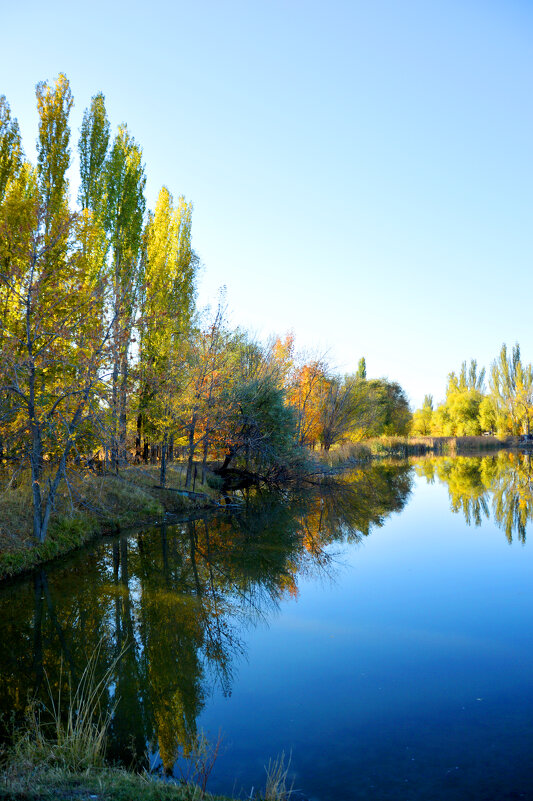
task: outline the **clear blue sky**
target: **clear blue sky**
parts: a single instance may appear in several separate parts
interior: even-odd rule
[[[53,80],[61,70],[69,77],[76,104],[71,117],[75,151],[83,111],[96,91],[103,91],[113,127],[124,121],[143,148],[147,174],[147,200],[152,207],[161,184],[194,202],[194,244],[203,262],[199,299],[202,304],[214,298],[218,287],[225,283],[233,321],[263,334],[295,331],[298,345],[329,352],[330,361],[341,371],[354,370],[361,355],[366,357],[369,375],[399,380],[416,406],[427,391],[442,398],[447,373],[471,357],[488,366],[503,342],[520,342],[525,360],[533,361],[531,306],[533,298],[533,3],[515,0],[366,0],[318,2],[297,0],[133,2],[96,0],[89,4],[1,0],[0,87],[20,122],[27,154],[33,159],[37,124],[34,87],[39,80]]]

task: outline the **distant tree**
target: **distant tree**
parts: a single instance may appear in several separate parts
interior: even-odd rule
[[[492,401],[496,410],[499,430],[503,434],[505,429],[510,433],[517,434],[521,432],[530,433],[531,423],[533,416],[533,370],[531,364],[523,364],[518,343],[513,346],[512,353],[508,354],[506,344],[502,345],[499,358],[493,362],[491,369],[490,386]]]
[[[366,382],[369,395],[368,400],[369,406],[375,410],[367,431],[367,436],[391,435],[393,434],[404,435],[408,433],[411,423],[412,416],[407,397],[401,386],[396,382],[392,382],[387,379],[373,379]]]
[[[479,423],[482,432],[494,433],[497,428],[497,410],[494,404],[493,399],[489,396],[484,396],[479,406]]]
[[[414,411],[411,429],[411,433],[426,436],[432,433],[433,415],[433,397],[430,395],[425,395],[422,408]]]
[[[297,422],[296,435],[296,443],[300,446],[307,446],[314,447],[320,438],[321,424],[321,407],[324,383],[327,379],[328,369],[324,359],[314,358],[307,360],[303,360],[292,370],[291,383],[287,393],[288,401],[294,410]]]
[[[482,431],[479,416],[479,409],[484,396],[483,389],[485,374],[484,368],[479,371],[476,360],[472,359],[468,367],[466,360],[462,364],[459,373],[451,372],[448,376],[445,401],[441,403],[433,414],[431,424],[432,433],[447,436],[470,436],[479,435]]]

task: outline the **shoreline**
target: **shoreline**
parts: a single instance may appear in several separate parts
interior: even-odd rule
[[[135,466],[126,468],[122,474],[92,475],[84,477],[85,496],[76,506],[69,509],[60,508],[52,520],[45,543],[36,543],[26,532],[31,530],[28,492],[19,492],[18,505],[13,512],[15,533],[5,532],[6,524],[0,521],[0,582],[5,582],[69,554],[102,537],[119,534],[142,527],[157,526],[185,513],[185,521],[195,512],[223,511],[227,506],[220,503],[220,490],[205,483],[201,492],[187,490],[179,483],[182,472],[180,467],[169,470],[169,486],[161,487],[153,483],[159,468],[151,465],[140,468]],[[319,470],[325,475],[388,458],[406,459],[426,456],[464,456],[519,449],[519,438],[473,437],[383,437],[378,439],[349,444],[322,455],[318,460]],[[17,493],[17,488],[5,490],[4,499],[8,492]]]
[[[105,536],[115,535],[140,528],[156,526],[181,514],[189,515],[195,512],[223,509],[218,500],[218,494],[206,487],[206,492],[192,492],[175,486],[161,487],[148,483],[143,472],[130,467],[126,476],[110,474],[84,477],[84,494],[77,504],[65,509],[65,498],[51,521],[48,535],[43,543],[38,543],[26,532],[31,531],[31,511],[28,497],[28,487],[24,485],[4,493],[5,516],[2,521],[2,505],[0,502],[0,584],[10,580],[67,555]],[[5,495],[10,492],[17,497],[5,501]],[[137,480],[140,475],[144,482]],[[12,532],[7,528],[12,524]]]

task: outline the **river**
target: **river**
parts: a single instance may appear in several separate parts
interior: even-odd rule
[[[126,645],[105,695],[106,705],[117,704],[109,732],[109,758],[131,764],[147,764],[178,778],[187,772],[187,755],[201,732],[214,743],[220,731],[222,743],[207,789],[245,798],[265,784],[265,765],[284,751],[297,799],[320,801],[371,799],[402,801],[533,799],[533,550],[527,535],[533,518],[532,469],[528,456],[503,452],[495,456],[424,459],[414,463],[377,463],[345,475],[336,487],[278,496],[258,495],[242,499],[242,510],[110,538],[28,576],[0,587],[0,708],[6,730],[12,717],[20,720],[28,695],[55,693],[70,671],[79,677],[90,654],[99,647],[98,669],[103,671]]]

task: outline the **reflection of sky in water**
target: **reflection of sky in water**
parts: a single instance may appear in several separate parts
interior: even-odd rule
[[[300,598],[286,601],[268,629],[254,629],[247,638],[247,661],[240,663],[230,700],[216,695],[201,716],[200,724],[213,732],[222,726],[228,748],[217,764],[210,789],[248,788],[262,779],[263,766],[272,755],[291,752],[297,788],[316,799],[492,799],[533,797],[530,757],[533,749],[532,548],[509,544],[493,521],[484,521],[480,527],[467,527],[462,515],[451,514],[447,486],[418,479],[413,497],[401,515],[395,515],[359,545],[346,548],[335,584],[318,586],[312,579],[299,582]]]

